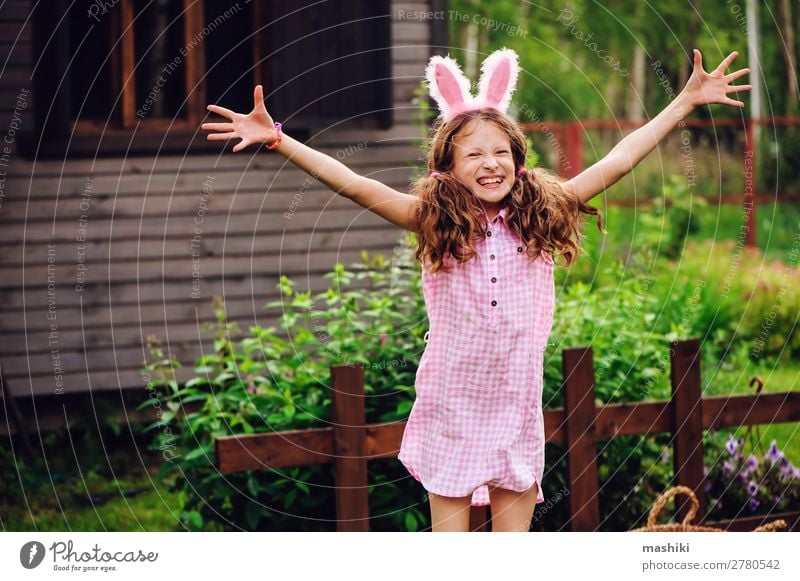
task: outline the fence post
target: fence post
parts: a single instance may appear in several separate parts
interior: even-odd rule
[[[596,458],[595,431],[595,395],[593,353],[591,347],[565,349],[562,353],[565,397],[564,411],[570,493],[570,523],[572,531],[595,531],[599,526],[598,474]]]
[[[579,121],[567,123],[567,162],[568,164],[566,177],[570,178],[575,176],[581,172],[583,168],[582,141],[583,137],[582,133],[583,129],[583,124]]]
[[[675,483],[689,487],[693,490],[699,502],[699,507],[695,522],[701,521],[705,511],[703,461],[703,432],[700,354],[700,339],[690,339],[670,343],[670,355],[672,394],[670,403],[674,444],[673,450]],[[676,500],[675,520],[682,521],[688,510],[687,498],[681,496],[681,500]]]
[[[366,433],[366,426],[364,392],[363,365],[359,363],[354,365],[331,366],[332,412],[337,526],[337,531],[362,532],[369,531],[369,510],[368,503],[367,462],[364,452]]]

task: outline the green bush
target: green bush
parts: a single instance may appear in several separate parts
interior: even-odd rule
[[[686,178],[676,175],[671,175],[667,182],[663,184],[662,195],[652,197],[652,207],[638,213],[638,223],[632,245],[637,248],[652,247],[660,256],[674,260],[680,256],[687,237],[700,231],[707,216],[707,203],[703,197],[690,195],[689,184]]]
[[[714,360],[722,359],[739,350],[739,345],[746,344],[751,361],[770,360],[786,363],[796,359],[800,351],[800,335],[797,331],[797,314],[800,310],[800,275],[796,265],[797,255],[790,252],[788,265],[781,261],[766,262],[760,250],[745,248],[741,243],[708,240],[688,243],[679,260],[666,263],[654,288],[659,294],[658,300],[672,323],[679,322],[674,329],[681,334],[703,337]]]
[[[215,299],[216,324],[214,351],[198,359],[193,370],[198,375],[179,387],[169,371],[180,364],[164,355],[156,340],[149,342],[150,360],[142,371],[151,377],[151,398],[162,398],[163,417],[149,428],[155,430],[153,449],[175,448],[174,457],[163,464],[160,476],[174,475],[174,488],[185,496],[184,522],[191,528],[239,528],[249,530],[333,530],[335,515],[331,464],[221,475],[214,466],[214,441],[220,436],[248,434],[323,426],[330,422],[329,366],[356,363],[364,364],[367,422],[386,422],[406,418],[413,402],[416,365],[426,327],[419,277],[408,272],[412,248],[408,243],[399,245],[394,262],[362,253],[363,261],[350,272],[339,263],[328,276],[332,287],[312,298],[309,292],[296,292],[292,281],[282,276],[278,285],[283,299],[265,306],[282,306],[281,325],[288,333],[288,338],[279,336],[274,328],[250,327],[249,335],[237,342],[229,338],[240,331],[235,322],[228,322],[221,299]],[[427,525],[426,511],[418,508],[424,501],[424,492],[395,460],[370,463],[370,499],[375,529],[413,530]],[[369,281],[369,288],[350,288],[355,279]],[[396,506],[411,507],[397,512]],[[192,412],[183,407],[192,403]],[[149,400],[140,407],[154,405]]]

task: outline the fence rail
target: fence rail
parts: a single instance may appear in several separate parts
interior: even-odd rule
[[[569,527],[574,531],[598,531],[600,521],[596,444],[598,440],[623,435],[673,433],[674,483],[691,487],[700,502],[699,516],[705,513],[702,434],[704,429],[800,421],[800,391],[728,397],[701,397],[700,342],[696,338],[670,343],[671,398],[667,401],[647,401],[595,406],[593,351],[589,346],[562,350],[565,408],[544,410],[546,442],[567,444],[570,514]],[[333,412],[332,427],[221,437],[215,441],[217,468],[223,473],[334,462],[336,483],[337,528],[341,531],[369,531],[367,461],[375,459],[397,457],[406,422],[365,424],[363,366],[357,365],[331,367]],[[730,530],[749,530],[776,518],[784,518],[792,530],[800,530],[800,510],[789,512],[702,523]],[[472,507],[471,526],[472,530],[487,530],[490,522],[487,507]],[[677,499],[676,520],[684,517],[689,505],[687,499]]]

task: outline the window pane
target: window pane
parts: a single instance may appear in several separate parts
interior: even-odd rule
[[[325,124],[346,120],[357,123],[374,122],[385,124],[390,117],[391,97],[391,14],[389,0],[354,0],[346,2],[328,2],[321,6],[312,6],[316,0],[274,0],[266,4],[264,28],[259,31],[264,60],[262,66],[267,91],[276,91],[271,100],[275,118],[292,118],[294,123]]]
[[[142,118],[175,117],[185,98],[185,75],[186,59],[182,54],[184,29],[183,2],[172,0],[134,0],[134,17],[135,57],[136,101],[137,117]]]
[[[253,105],[253,45],[252,4],[233,4],[228,0],[205,0],[205,21],[208,33],[205,37],[206,63],[205,79],[208,102],[218,104],[236,111],[249,111]]]
[[[69,66],[70,85],[70,110],[73,121],[78,119],[112,123],[111,113],[114,102],[118,96],[114,94],[110,74],[111,65],[110,50],[110,18],[106,15],[97,14],[96,19],[88,16],[88,11],[95,0],[77,0],[69,12],[69,55],[74,58]],[[106,17],[105,22],[101,17]]]

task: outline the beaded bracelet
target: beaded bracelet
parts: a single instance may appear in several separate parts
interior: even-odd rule
[[[280,122],[276,122],[275,127],[278,133],[277,139],[265,148],[271,150],[275,149],[280,145],[282,138],[282,125]]]

